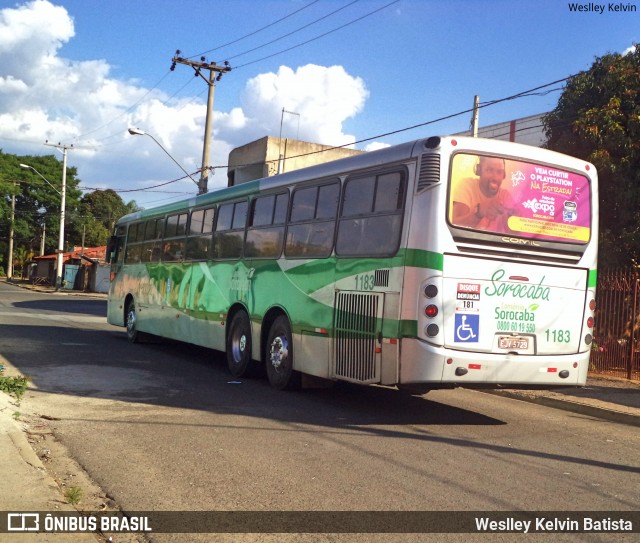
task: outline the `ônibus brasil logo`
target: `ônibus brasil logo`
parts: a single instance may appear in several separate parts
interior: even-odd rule
[[[540,280],[539,284],[535,285],[525,284],[519,284],[500,282],[505,275],[505,271],[500,269],[495,271],[491,278],[491,285],[486,287],[484,290],[485,295],[490,296],[506,297],[510,296],[513,298],[549,301],[550,288],[543,286],[544,276]]]

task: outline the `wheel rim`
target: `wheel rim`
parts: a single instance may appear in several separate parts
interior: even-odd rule
[[[136,314],[134,306],[132,304],[127,313],[127,332],[129,336],[133,336],[136,331]]]
[[[286,361],[288,357],[288,342],[286,337],[276,336],[273,340],[271,344],[270,353],[270,362],[277,372]]]
[[[232,338],[232,343],[231,347],[232,355],[234,363],[238,363],[242,361],[246,349],[247,343],[247,336],[243,333],[238,334],[234,334]]]

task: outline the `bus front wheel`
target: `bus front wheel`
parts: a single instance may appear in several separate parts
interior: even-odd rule
[[[301,380],[299,372],[294,371],[294,360],[293,339],[289,322],[286,316],[280,315],[273,323],[270,330],[267,342],[266,357],[266,370],[270,385],[279,390],[298,388]]]
[[[243,311],[239,311],[232,318],[227,337],[226,345],[227,365],[232,376],[239,378],[252,375],[257,372],[257,367],[253,362],[251,356],[252,351],[251,326],[248,315]]]
[[[137,317],[135,304],[135,300],[131,299],[127,305],[125,314],[126,320],[126,329],[128,341],[131,343],[139,343],[142,339],[143,333],[138,331],[137,326]]]

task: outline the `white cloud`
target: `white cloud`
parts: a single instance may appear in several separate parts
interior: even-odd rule
[[[10,150],[19,154],[38,154],[38,145],[47,140],[75,144],[69,164],[76,166],[85,186],[93,187],[134,188],[181,177],[182,173],[150,138],[126,135],[126,127],[138,127],[150,134],[188,171],[195,172],[200,167],[206,108],[202,98],[171,99],[160,90],[143,88],[136,82],[112,77],[110,64],[104,60],[75,61],[60,56],[61,47],[75,37],[74,20],[64,7],[55,6],[46,0],[33,0],[12,8],[0,9],[0,148],[5,141],[24,143],[22,148]],[[241,95],[240,104],[227,112],[214,111],[214,140],[211,164],[226,165],[230,149],[268,135],[278,136],[282,119],[282,136],[332,145],[352,144],[356,138],[343,130],[344,122],[362,111],[368,94],[364,81],[347,73],[342,66],[325,67],[310,64],[294,69],[282,65],[276,73],[263,73],[248,80]],[[212,187],[226,185],[226,173],[220,170],[209,183]],[[194,184],[188,179],[172,187],[191,192]],[[47,155],[52,150],[39,148]],[[141,196],[131,192],[132,199]]]
[[[343,145],[355,141],[355,136],[344,133],[342,128],[343,122],[361,112],[369,94],[362,79],[350,75],[340,66],[325,67],[310,64],[294,70],[282,65],[277,73],[260,74],[248,81],[242,97],[243,108],[247,116],[252,119],[255,130],[262,132],[254,136],[260,137],[266,133],[274,135],[279,135],[281,119],[283,126],[283,137],[297,137],[299,124],[299,139],[331,145]],[[289,113],[282,113],[283,108]]]
[[[373,151],[389,147],[392,145],[381,142],[375,142],[375,141],[366,145],[364,148],[365,151]]]

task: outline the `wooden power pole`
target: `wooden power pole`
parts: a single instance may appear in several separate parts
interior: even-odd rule
[[[205,57],[201,57],[200,61],[195,61],[178,56],[182,53],[178,50],[172,60],[171,71],[175,69],[176,64],[182,64],[190,66],[195,70],[195,76],[199,76],[208,84],[208,96],[202,159],[201,176],[198,184],[199,190],[198,194],[204,194],[208,192],[208,178],[210,166],[210,145],[212,133],[213,106],[214,102],[215,82],[221,80],[222,74],[231,70],[229,64],[225,61],[224,66],[219,66],[214,62],[207,62]],[[202,72],[205,70],[210,71],[207,78]]]

